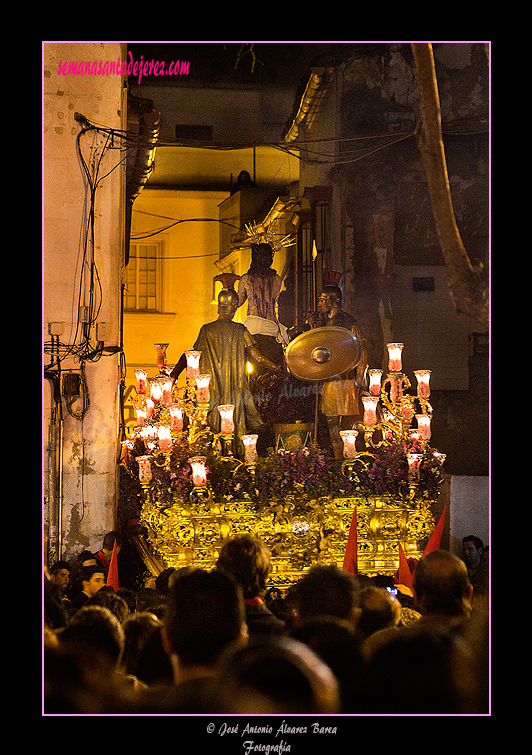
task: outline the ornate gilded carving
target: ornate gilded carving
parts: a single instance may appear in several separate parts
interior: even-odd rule
[[[142,508],[141,519],[148,532],[149,544],[164,566],[180,567],[193,565],[208,569],[215,567],[221,546],[225,539],[241,532],[249,532],[261,538],[271,551],[273,570],[268,584],[284,589],[288,588],[313,564],[331,564],[342,565],[355,506],[357,511],[358,572],[368,574],[394,574],[399,566],[399,542],[408,557],[421,558],[418,542],[432,533],[434,523],[429,500],[416,500],[413,506],[391,496],[374,496],[355,498],[323,498],[310,501],[301,494],[261,506],[260,513],[251,501],[201,501],[192,508],[177,502],[165,508],[148,499]]]

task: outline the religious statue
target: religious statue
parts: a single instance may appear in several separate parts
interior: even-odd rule
[[[339,434],[340,430],[353,428],[356,422],[363,419],[363,408],[361,400],[361,391],[364,386],[365,373],[367,366],[367,351],[365,347],[365,339],[354,317],[342,309],[342,291],[337,285],[325,285],[318,301],[318,312],[312,313],[309,317],[310,328],[325,327],[339,327],[349,329],[359,341],[362,352],[360,360],[356,368],[323,382],[321,410],[327,421],[335,458],[339,459],[343,458],[343,443]]]
[[[263,423],[254,403],[248,382],[246,366],[247,360],[251,358],[266,368],[280,373],[280,368],[265,357],[258,347],[254,338],[243,324],[235,322],[233,318],[238,307],[238,296],[233,288],[223,288],[218,295],[218,317],[215,321],[202,325],[193,348],[201,352],[200,369],[202,373],[211,375],[210,388],[210,402],[207,422],[215,434],[220,431],[220,419],[217,407],[221,405],[230,404],[234,406],[235,437],[258,431]],[[184,353],[170,374],[175,381],[186,367],[186,357]]]

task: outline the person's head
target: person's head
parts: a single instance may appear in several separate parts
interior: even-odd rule
[[[290,714],[338,713],[341,709],[338,683],[331,669],[305,644],[294,639],[280,636],[275,637],[267,636],[249,642],[245,647],[233,648],[222,656],[217,673],[224,707],[232,713],[239,714],[249,713]]]
[[[170,567],[165,569],[156,577],[155,582],[155,588],[160,595],[165,596],[168,594],[169,586],[169,581],[172,575],[177,571],[175,567]]]
[[[470,535],[463,538],[462,543],[462,548],[463,560],[468,568],[469,569],[476,569],[481,564],[484,547],[483,542],[478,536]]]
[[[244,641],[246,636],[245,611],[241,587],[233,577],[218,570],[208,571],[200,569],[180,571],[173,581],[169,591],[164,621],[168,652],[175,665],[176,659],[179,669],[195,667],[212,668],[222,651],[235,642]]]
[[[97,560],[94,554],[90,551],[84,549],[77,557],[76,561],[78,568],[82,568],[86,566],[93,565],[97,565]]]
[[[251,248],[252,252],[251,259],[251,265],[247,273],[259,275],[269,275],[274,272],[271,268],[274,257],[274,251],[270,244],[266,243],[260,243],[258,244],[252,244]]]
[[[242,587],[244,598],[255,598],[264,596],[266,592],[267,582],[271,570],[270,553],[263,541],[249,534],[245,533],[229,539],[222,546],[217,563],[217,568],[233,576]]]
[[[117,545],[117,553],[121,550],[122,541],[120,533],[116,531],[112,531],[107,533],[104,537],[102,546],[102,550],[112,553],[115,541]]]
[[[341,308],[342,304],[342,294],[341,289],[337,286],[329,285],[324,287],[318,300],[318,310],[323,314],[329,314],[333,308]]]
[[[434,550],[423,557],[418,564],[413,579],[413,589],[417,603],[422,614],[437,613],[450,617],[468,615],[471,608],[470,602],[473,589],[469,581],[467,569],[464,562],[449,551],[441,550]]]
[[[381,629],[397,626],[401,618],[401,605],[398,599],[392,594],[384,588],[376,587],[368,587],[361,592],[360,599],[360,606],[361,612],[357,627],[359,632],[366,637]]]
[[[218,295],[218,316],[227,319],[231,319],[235,314],[238,307],[238,296],[234,289],[230,288],[227,289],[223,288]]]
[[[298,620],[303,621],[318,616],[333,616],[350,621],[356,625],[359,614],[359,584],[355,577],[333,565],[319,565],[310,568],[297,584],[294,596]]]
[[[92,565],[83,567],[80,574],[81,587],[83,592],[91,599],[106,583],[105,572],[101,565]]]
[[[84,606],[75,612],[71,618],[68,626],[62,630],[59,636],[59,642],[62,647],[91,653],[96,657],[108,662],[115,669],[120,660],[124,644],[124,634],[122,626],[117,617],[106,607],[91,605]]]
[[[53,564],[49,571],[50,577],[64,589],[68,587],[70,581],[71,571],[70,565],[65,560],[60,560]]]
[[[87,604],[103,606],[107,608],[117,617],[122,625],[130,613],[129,607],[125,600],[121,596],[117,595],[112,587],[103,586],[90,598]]]

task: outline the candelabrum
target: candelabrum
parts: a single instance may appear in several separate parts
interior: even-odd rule
[[[210,446],[221,461],[230,466],[234,472],[244,464],[254,475],[257,461],[256,443],[258,435],[246,435],[241,438],[244,448],[244,461],[237,459],[233,452],[235,427],[233,405],[221,405],[217,407],[220,418],[220,431],[216,434],[208,424],[207,418],[210,407],[210,375],[200,373],[200,351],[187,351],[186,385],[180,387],[176,386],[167,366],[167,343],[156,344],[158,374],[148,379],[148,369],[135,369],[136,383],[136,395],[133,402],[136,413],[137,424],[131,437],[121,443],[127,458],[132,452],[137,439],[143,440],[146,453],[135,458],[139,467],[139,480],[144,491],[149,489],[152,478],[152,465],[169,467],[173,446],[179,440],[185,440],[191,450],[203,446]],[[191,496],[205,501],[213,498],[205,467],[206,457],[198,454],[189,459],[193,486]]]
[[[402,371],[402,354],[404,343],[388,343],[387,347],[388,351],[388,372],[383,381],[383,369],[368,369],[369,386],[368,394],[362,397],[364,410],[363,423],[358,428],[341,432],[344,450],[343,473],[349,475],[360,465],[367,467],[375,457],[370,450],[400,442],[416,444],[421,453],[407,452],[410,498],[414,499],[420,476],[420,467],[426,454],[431,434],[432,407],[429,402],[431,370],[414,370],[417,381],[417,390],[415,395],[405,393],[412,387],[409,379]],[[364,441],[364,450],[357,453],[356,444],[357,436],[362,433]],[[446,455],[431,450],[431,454],[442,466]],[[411,426],[415,418],[417,427]]]

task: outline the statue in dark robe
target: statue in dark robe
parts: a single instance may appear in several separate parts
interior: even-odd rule
[[[200,373],[211,375],[210,388],[210,400],[207,422],[215,434],[220,431],[220,418],[217,406],[230,404],[234,406],[235,439],[243,435],[258,431],[263,423],[253,401],[247,375],[247,360],[252,358],[263,366],[276,372],[281,370],[260,352],[254,339],[244,325],[233,320],[238,306],[238,296],[233,289],[222,289],[218,297],[218,319],[202,326],[193,348],[201,352],[200,363]],[[186,357],[184,353],[170,374],[175,381],[186,367]]]

